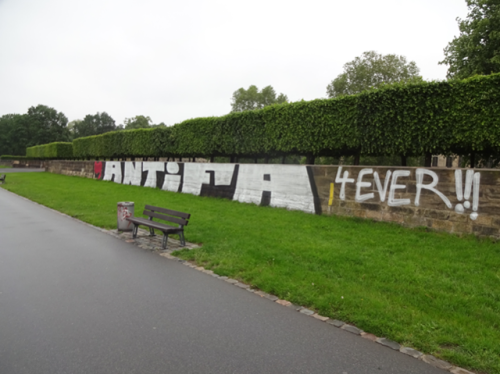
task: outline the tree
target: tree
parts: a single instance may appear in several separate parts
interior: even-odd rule
[[[444,50],[445,59],[438,64],[449,65],[447,76],[449,78],[463,79],[475,75],[487,75],[493,73],[500,72],[500,0],[466,0],[468,6],[469,12],[465,20],[457,19],[459,25],[460,35],[452,40]]]
[[[385,85],[400,82],[415,82],[422,81],[422,77],[419,76],[419,69],[414,61],[408,62],[406,57],[393,54],[385,55],[379,54],[374,51],[366,51],[362,56],[356,57],[353,61],[349,62],[344,65],[344,72],[335,78],[327,87],[327,93],[328,97],[336,97],[344,95],[352,95],[366,90],[375,89]]]
[[[30,133],[29,128],[29,122],[27,121],[26,114],[22,115],[18,114],[7,114],[0,117],[0,155],[25,155],[26,146],[29,142],[29,137]]]
[[[260,109],[268,105],[279,104],[288,102],[287,96],[282,93],[277,96],[273,86],[268,86],[264,88],[259,92],[258,88],[254,85],[252,85],[246,90],[241,88],[234,92],[233,95],[231,104],[232,108],[232,112],[239,112],[249,110]]]
[[[124,121],[126,130],[134,129],[147,128],[151,127],[152,120],[149,116],[137,115],[137,116],[130,118],[126,118]]]
[[[67,127],[68,119],[62,112],[58,112],[53,108],[43,105],[38,105],[38,106],[28,108],[27,119],[29,123],[29,139],[26,147],[60,141],[69,141],[70,137],[69,131]]]
[[[7,114],[0,117],[0,155],[25,155],[26,147],[60,141],[70,141],[70,132],[67,126],[68,120],[64,114],[44,105],[37,105],[39,106],[29,108],[27,114]]]
[[[116,130],[117,128],[114,119],[105,112],[99,113],[99,112],[94,115],[86,115],[82,121],[72,121],[74,124],[73,131],[74,135],[74,139],[81,137],[83,137],[102,134],[107,132]]]

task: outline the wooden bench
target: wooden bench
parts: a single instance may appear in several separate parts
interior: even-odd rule
[[[133,233],[133,238],[136,238],[139,225],[146,226],[150,229],[150,236],[155,236],[154,229],[157,229],[163,232],[162,248],[166,249],[167,242],[169,234],[178,234],[182,246],[185,246],[184,228],[188,223],[188,219],[190,218],[190,214],[154,206],[146,205],[143,214],[149,217],[149,219],[138,217],[131,217],[127,218],[128,221],[134,224]],[[179,225],[177,227],[154,221],[153,218],[155,218]]]
[[[6,175],[7,174],[4,174],[0,175],[0,180],[1,184],[4,184],[5,183]]]

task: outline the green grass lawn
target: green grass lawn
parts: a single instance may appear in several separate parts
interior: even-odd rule
[[[0,169],[5,168],[12,168],[10,166],[2,165],[0,165]]]
[[[302,212],[258,206],[214,198],[207,198],[152,189],[45,173],[11,174],[4,188],[97,226],[116,229],[116,203],[122,201],[134,201],[137,216],[146,203],[191,213],[192,217],[186,229],[186,240],[204,245],[201,249],[178,252],[179,256],[214,270],[218,274],[238,279],[279,297],[315,310],[322,315],[352,323],[364,330],[447,360],[459,366],[487,373],[500,373],[500,244],[471,237],[460,238],[452,235],[405,228],[391,224],[348,218],[311,215]]]

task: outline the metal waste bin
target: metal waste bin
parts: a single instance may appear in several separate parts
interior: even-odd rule
[[[134,225],[130,222],[126,219],[134,216],[134,202],[117,202],[117,226],[119,231],[133,231]]]

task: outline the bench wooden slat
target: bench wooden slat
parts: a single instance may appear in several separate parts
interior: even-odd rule
[[[145,209],[146,209],[175,216],[180,217],[187,219],[191,218],[190,217],[190,214],[173,210],[171,210],[159,207],[149,205],[145,205]]]
[[[161,223],[149,220],[144,218],[138,217],[131,217],[126,219],[128,220],[128,221],[142,225],[143,225],[157,229],[166,232],[177,232],[182,231],[182,228],[171,226]]]
[[[185,226],[188,224],[188,221],[184,219],[168,216],[154,212],[149,211],[144,209],[143,214],[145,215],[156,218],[166,221],[176,223]]]

